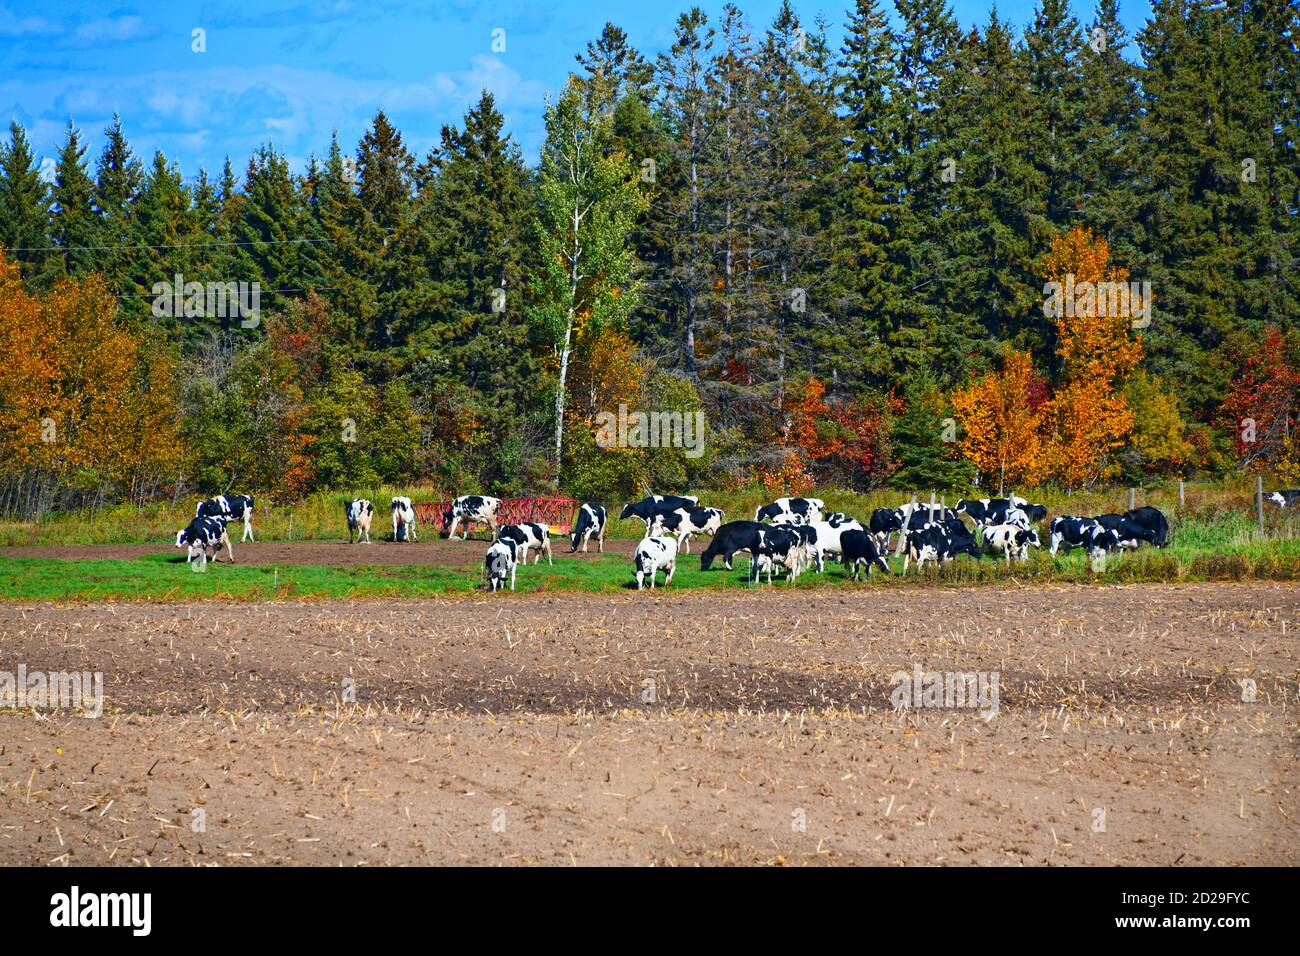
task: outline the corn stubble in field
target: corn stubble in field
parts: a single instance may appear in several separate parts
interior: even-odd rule
[[[1253,584],[1150,587],[728,593],[697,599],[556,595],[524,600],[431,600],[400,603],[0,606],[7,658],[35,668],[103,670],[106,714],[94,720],[67,713],[0,712],[0,863],[119,865],[474,863],[843,864],[1282,863],[1300,850],[1295,728],[1297,595],[1293,586]],[[994,717],[962,706],[895,709],[890,697],[896,674],[915,670],[997,673],[1000,693]]]

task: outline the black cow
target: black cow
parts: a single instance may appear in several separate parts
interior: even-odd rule
[[[756,511],[754,520],[758,522],[769,520],[776,524],[784,523],[793,524],[808,523],[819,520],[825,508],[824,500],[809,498],[780,498],[773,502],[759,507]]]
[[[1298,500],[1300,500],[1300,489],[1292,489],[1288,490],[1278,490],[1271,493],[1266,497],[1275,504],[1280,508],[1284,509],[1292,505]]]
[[[637,517],[644,521],[648,532],[654,520],[658,515],[670,513],[680,508],[693,509],[698,507],[698,498],[694,496],[667,496],[651,495],[639,502],[625,504],[620,515],[621,520]]]
[[[1130,550],[1135,549],[1144,541],[1155,546],[1158,537],[1155,532],[1131,520],[1127,514],[1122,515],[1110,513],[1095,516],[1094,521],[1107,530],[1115,533],[1119,547]]]
[[[606,509],[598,504],[589,502],[583,504],[579,510],[576,524],[571,536],[571,553],[577,551],[580,543],[584,553],[587,552],[589,539],[594,535],[598,543],[598,552],[603,553],[603,536],[607,520],[607,514]]]
[[[1010,515],[1017,510],[1023,511],[1030,522],[1043,521],[1047,516],[1047,510],[1043,505],[1030,504],[1024,499],[1017,496],[1001,498],[970,500],[962,499],[957,502],[954,511],[969,516],[979,525],[997,525],[1017,522],[1008,520]]]
[[[1163,548],[1168,545],[1169,524],[1163,513],[1156,508],[1149,506],[1145,506],[1125,512],[1124,518],[1139,527],[1151,532],[1154,538],[1153,542],[1156,547]]]
[[[709,571],[714,559],[721,557],[727,570],[732,570],[732,558],[738,551],[747,550],[753,556],[759,552],[761,533],[767,527],[755,521],[738,520],[726,523],[719,528],[708,547],[701,555],[701,571]]]
[[[873,510],[869,523],[869,530],[875,538],[878,547],[888,548],[889,538],[893,532],[901,531],[903,527],[902,517],[897,510],[885,508]]]
[[[851,575],[854,580],[858,580],[859,568],[865,568],[865,575],[869,577],[872,565],[877,564],[888,574],[890,570],[886,559],[882,557],[871,534],[857,530],[846,530],[840,535],[841,557],[842,563],[847,569],[851,569]]]
[[[196,509],[195,517],[223,517],[229,520],[243,521],[244,533],[241,539],[241,543],[246,540],[255,540],[251,526],[251,521],[254,508],[254,500],[251,496],[225,494],[199,503]]]

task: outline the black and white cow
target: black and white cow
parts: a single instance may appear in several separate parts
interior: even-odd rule
[[[240,541],[255,540],[251,524],[254,507],[254,500],[252,496],[227,494],[217,496],[199,503],[196,509],[195,517],[223,517],[228,520],[243,521],[244,531]]]
[[[698,507],[698,498],[694,496],[667,496],[651,495],[638,502],[625,504],[620,515],[621,521],[636,517],[645,522],[648,535],[655,517],[662,514],[668,514],[681,508],[693,509]]]
[[[1162,548],[1168,545],[1169,527],[1167,519],[1160,510],[1149,505],[1125,512],[1123,517],[1128,521],[1137,526],[1150,532],[1153,537],[1152,543],[1157,547]]]
[[[844,532],[851,530],[861,531],[865,530],[860,523],[839,513],[832,513],[826,521],[819,521],[804,525],[786,525],[782,527],[795,528],[799,530],[819,573],[824,572],[824,560],[826,555],[838,556],[841,552],[841,539]]]
[[[515,590],[517,566],[518,562],[515,541],[508,539],[494,541],[488,550],[485,559],[485,570],[487,590],[494,592],[504,588],[506,579],[508,576],[511,591]]]
[[[1052,521],[1050,526],[1051,544],[1050,552],[1054,557],[1062,546],[1067,554],[1074,547],[1084,547],[1093,559],[1098,559],[1108,551],[1115,550],[1119,547],[1119,538],[1115,532],[1105,528],[1094,519],[1085,517],[1061,516]]]
[[[187,548],[187,561],[191,562],[196,558],[200,558],[200,567],[205,566],[208,558],[217,563],[220,548],[223,544],[227,549],[230,563],[234,564],[233,551],[227,532],[227,520],[223,515],[195,517],[186,528],[179,531],[176,538],[176,548]]]
[[[873,565],[879,565],[886,574],[890,573],[889,565],[878,549],[874,535],[862,530],[848,529],[840,535],[841,560],[846,569],[851,569],[852,580],[858,580],[859,570],[865,568],[865,574],[868,578]]]
[[[983,526],[1014,523],[1008,520],[1009,514],[1019,511],[1024,513],[1026,522],[1034,522],[1044,520],[1047,514],[1046,508],[1041,505],[1031,505],[1026,499],[1016,496],[1008,498],[978,499],[974,500],[960,499],[954,509],[958,513],[971,517],[977,525]]]
[[[716,508],[680,508],[672,512],[656,515],[651,524],[650,536],[670,533],[676,536],[681,553],[690,554],[690,537],[694,534],[715,534],[723,522],[726,512]]]
[[[715,534],[709,546],[701,556],[701,571],[709,571],[714,559],[721,557],[727,570],[732,570],[732,558],[738,552],[744,550],[750,552],[751,558],[757,554],[761,540],[761,533],[766,526],[754,521],[739,520],[723,524]]]
[[[947,563],[959,555],[966,554],[978,559],[980,551],[972,534],[961,519],[953,517],[940,522],[932,522],[919,529],[908,530],[904,558],[904,572],[914,560],[919,570],[926,561],[940,561]]]
[[[793,583],[810,563],[809,539],[814,536],[806,525],[785,524],[768,527],[760,525],[758,549],[751,562],[749,577],[750,583],[756,583],[761,573],[766,572],[768,584],[772,583],[773,570],[779,565],[787,570],[787,582]]]
[[[873,510],[869,523],[869,528],[877,543],[877,547],[887,549],[891,535],[903,529],[903,520],[898,510],[885,508]]]
[[[1102,527],[1109,531],[1114,532],[1120,548],[1127,550],[1136,550],[1142,541],[1155,546],[1157,541],[1157,533],[1130,519],[1127,514],[1122,515],[1110,513],[1095,516],[1094,520]]]
[[[477,522],[486,524],[490,533],[495,536],[497,525],[497,515],[501,502],[499,498],[475,495],[456,497],[445,512],[443,518],[443,526],[448,529],[448,540],[454,540],[457,527],[464,521],[465,529],[461,540],[468,539],[470,523]]]
[[[374,511],[372,503],[366,499],[354,499],[344,507],[349,533],[349,544],[354,543],[354,534],[357,544],[361,542],[364,535],[364,543],[370,544],[370,529]]]
[[[571,536],[571,553],[577,552],[580,542],[583,553],[587,553],[589,541],[594,534],[598,544],[598,552],[603,553],[603,537],[607,521],[607,514],[606,509],[598,504],[587,502],[580,507],[575,526]]]
[[[661,570],[665,572],[665,588],[670,584],[674,573],[678,549],[676,540],[665,535],[656,536],[650,535],[641,540],[634,553],[635,576],[638,590],[642,590],[647,579],[651,590],[656,588],[656,573]]]
[[[1036,531],[1016,524],[991,525],[984,528],[983,535],[984,546],[990,553],[1001,551],[1009,567],[1013,553],[1021,564],[1027,561],[1030,547],[1041,547],[1041,541]]]
[[[1284,509],[1293,505],[1300,499],[1300,489],[1291,489],[1287,490],[1276,490],[1268,495],[1266,498],[1276,504],[1280,509]]]
[[[756,509],[754,522],[769,520],[775,524],[807,524],[820,519],[825,506],[824,500],[812,498],[778,498],[777,500]]]
[[[393,498],[391,502],[392,521],[394,542],[405,540],[411,542],[417,541],[416,516],[412,501],[409,497],[399,496]]]
[[[496,541],[510,539],[515,543],[520,563],[527,564],[529,548],[538,549],[533,563],[538,564],[543,553],[547,557],[548,565],[553,565],[548,525],[537,523],[526,523],[519,525],[503,525],[496,531]]]

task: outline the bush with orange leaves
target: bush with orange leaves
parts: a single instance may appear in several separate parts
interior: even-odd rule
[[[1034,369],[1030,354],[1013,350],[1008,346],[1004,352],[1001,370],[988,373],[972,383],[953,392],[951,400],[955,415],[961,426],[961,450],[976,467],[987,484],[996,483],[1001,496],[1010,486],[1036,483],[1044,477],[1041,431],[1044,418],[1046,390],[1044,382]]]

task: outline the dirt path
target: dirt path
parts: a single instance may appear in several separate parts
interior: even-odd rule
[[[1300,854],[1297,739],[1300,588],[1253,584],[752,594],[566,595],[446,601],[54,606],[0,604],[0,671],[102,671],[105,684],[103,717],[0,710],[0,864],[534,863],[1041,864],[1285,864]],[[916,669],[998,675],[997,714],[989,721],[965,707],[892,709],[893,674]],[[1243,702],[1242,678],[1254,680],[1254,702]]]

